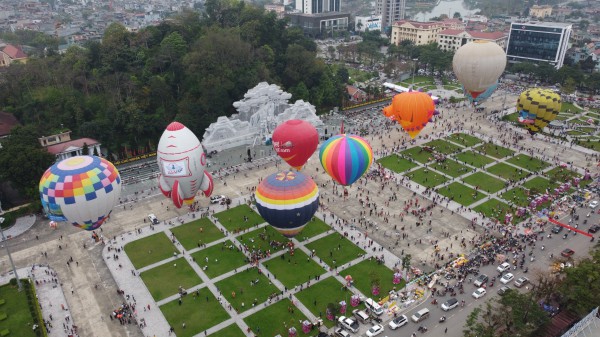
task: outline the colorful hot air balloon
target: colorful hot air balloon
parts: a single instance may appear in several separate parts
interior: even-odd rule
[[[506,55],[503,49],[495,43],[490,41],[477,40],[468,43],[460,47],[453,56],[453,69],[457,78],[463,85],[465,92],[465,96],[471,97],[474,102],[484,100],[485,96],[479,99],[479,95],[483,94],[487,90],[497,84],[498,79],[504,71],[507,62]],[[487,96],[491,95],[490,91]]]
[[[312,124],[303,120],[288,120],[278,126],[274,131],[272,136],[273,146],[276,153],[292,167],[300,170],[317,148],[319,141],[318,132]]]
[[[474,103],[478,103],[483,101],[490,97],[496,89],[498,85],[498,81],[494,84],[483,92],[479,94],[474,98],[469,91],[465,90],[464,86],[462,87],[464,94],[464,95],[470,102]]]
[[[322,144],[319,155],[321,164],[327,173],[336,181],[342,185],[347,186],[351,185],[365,173],[373,161],[373,155],[372,148],[366,140],[358,136],[342,134],[334,136]]]
[[[75,156],[61,161],[53,165],[42,175],[39,185],[40,198],[44,210],[50,220],[57,221],[67,221],[77,227],[87,230],[94,230],[101,226],[111,213],[113,207],[118,201],[121,191],[121,179],[117,169],[112,163],[105,159],[94,156]]]
[[[519,122],[524,123],[531,134],[535,134],[545,127],[548,123],[555,119],[559,113],[562,105],[560,95],[551,90],[546,89],[534,88],[522,92],[517,101],[517,110],[519,114]]]
[[[257,208],[260,214],[269,224],[286,237],[292,237],[300,233],[300,232],[311,219],[317,210],[319,202],[319,192],[317,186],[310,177],[299,172],[288,171],[273,174],[261,181],[256,190],[255,195]]]
[[[384,108],[383,111],[384,115],[389,118],[394,118],[412,138],[416,137],[431,120],[433,115],[437,114],[433,100],[428,94],[417,91],[402,92],[394,97],[390,106]]]

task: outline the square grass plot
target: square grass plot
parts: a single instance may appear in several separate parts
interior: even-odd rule
[[[528,180],[524,183],[522,185],[524,188],[529,189],[532,194],[542,193],[546,193],[546,189],[551,194],[553,193],[553,189],[560,185],[559,183],[546,179],[542,177],[537,176],[533,178]]]
[[[247,263],[246,256],[232,243],[234,242],[228,240],[196,252],[191,255],[198,265],[209,278],[213,278],[245,265]]]
[[[392,171],[397,173],[401,173],[409,170],[417,166],[416,164],[409,160],[401,157],[396,154],[393,154],[379,159],[376,161],[384,167]]]
[[[538,172],[550,166],[550,164],[546,162],[528,155],[523,154],[519,154],[505,161],[517,166],[524,168],[532,172]]]
[[[475,150],[482,152],[486,155],[499,159],[501,159],[513,154],[515,152],[514,151],[504,147],[491,143],[483,143],[485,144],[475,147]]]
[[[572,179],[576,177],[580,177],[581,176],[577,173],[568,169],[569,168],[563,168],[559,166],[558,166],[554,168],[545,173],[546,176],[552,181],[556,182],[560,184],[568,182],[572,182]]]
[[[493,198],[479,205],[474,208],[475,211],[483,213],[486,217],[496,219],[503,223],[504,223],[505,216],[507,212],[513,212],[513,209],[507,204],[496,199]],[[513,221],[514,223],[514,216]]]
[[[140,276],[146,285],[153,297],[155,301],[159,301],[173,295],[177,294],[180,286],[187,289],[202,283],[201,279],[195,271],[189,264],[185,258],[182,257],[175,260],[145,271],[140,274]]]
[[[366,296],[378,300],[382,297],[387,296],[392,288],[401,289],[405,283],[403,279],[400,284],[396,285],[393,284],[393,271],[384,265],[377,263],[375,259],[369,259],[361,262],[339,273],[345,278],[348,274],[352,277],[354,286]],[[378,283],[380,292],[378,296],[372,294],[372,287],[374,282]]]
[[[315,276],[323,274],[326,271],[312,259],[309,258],[304,252],[299,249],[295,249],[294,255],[291,255],[287,252],[282,255],[263,262],[264,266],[285,286],[290,289],[309,280],[314,280]]]
[[[259,273],[257,268],[246,268],[230,277],[222,280],[215,284],[219,289],[235,310],[241,313],[249,309],[253,308],[253,304],[259,305],[268,300],[269,296],[275,293],[280,293],[279,289],[270,283],[263,273]]]
[[[473,146],[482,142],[483,141],[478,138],[467,134],[461,133],[456,133],[447,137],[448,140],[455,143],[459,144],[465,147],[469,147]]]
[[[302,322],[308,319],[289,299],[284,299],[276,303],[249,316],[244,318],[244,321],[252,331],[254,336],[263,336],[267,337],[274,336],[288,336],[288,329],[292,327],[296,329],[298,336],[302,337],[307,336],[312,336],[316,334],[314,330],[308,334],[304,334],[302,330]],[[221,337],[221,333],[217,335]]]
[[[314,215],[313,218],[309,221],[301,232],[295,238],[300,241],[303,241],[328,231],[332,228],[324,222],[324,221]]]
[[[33,299],[31,303],[27,293],[31,290],[19,291],[17,287],[9,284],[0,286],[0,299],[5,302],[0,307],[0,314],[5,314],[6,316],[0,323],[0,331],[6,329],[10,332],[6,337],[32,337],[45,335],[47,334],[37,334],[31,327],[32,322],[39,324],[43,323],[31,314],[34,308],[39,308],[37,299]]]
[[[246,337],[246,336],[242,331],[239,326],[235,323],[234,323],[220,330],[219,330],[217,335],[220,337]]]
[[[529,200],[529,191],[521,187],[516,187],[502,194],[501,198],[513,204],[521,207],[525,207],[529,206],[530,201]]]
[[[265,222],[264,219],[249,206],[245,204],[243,204],[227,210],[217,213],[214,215],[219,221],[228,231],[236,233],[241,230],[250,228],[254,226],[259,225]]]
[[[448,180],[446,177],[431,170],[426,168],[422,168],[411,172],[406,175],[408,177],[413,181],[423,186],[428,187],[434,187],[444,183]]]
[[[525,177],[531,173],[521,168],[516,167],[509,165],[505,163],[499,163],[487,168],[486,170],[491,173],[507,180],[517,181]]]
[[[338,233],[334,233],[306,245],[306,248],[312,251],[314,250],[316,255],[331,267],[339,266],[358,258],[366,253],[363,250],[347,239],[342,235]]]
[[[455,178],[470,172],[470,169],[464,165],[454,160],[447,159],[441,162],[436,162],[428,166],[438,171]]]
[[[494,160],[484,155],[470,151],[466,151],[457,154],[454,156],[456,159],[474,167],[481,168],[495,161]]]
[[[184,297],[181,304],[176,300],[171,301],[159,307],[160,308],[170,326],[174,327],[177,337],[189,337],[194,336],[230,318],[230,316],[208,289],[202,288],[200,291],[200,297],[196,298],[190,295]],[[186,325],[185,330],[182,326],[184,322]]]
[[[224,235],[217,226],[216,226],[207,218],[202,218],[176,227],[171,229],[171,231],[186,250],[190,250],[200,246],[200,244],[206,244],[215,241],[224,237]]]
[[[180,253],[179,252],[163,231],[149,236],[129,243],[124,246],[125,251],[135,268],[138,269],[158,262],[173,256],[174,252]]]
[[[351,311],[350,300],[353,293],[348,289],[334,277],[328,277],[297,293],[296,296],[316,317],[321,317],[323,320],[325,325],[330,328],[335,326],[335,322],[331,321],[326,318],[326,311],[329,304],[339,307],[339,302],[346,301],[347,305],[347,310],[350,310],[345,315],[351,315]],[[335,315],[340,316],[341,314],[336,311]]]
[[[423,164],[428,162],[432,160],[433,158],[431,153],[418,146],[416,147],[410,148],[405,150],[401,152],[400,153],[407,158],[409,158]]]
[[[269,250],[273,253],[285,248],[289,240],[271,226],[267,225],[248,233],[241,234],[237,236],[237,240],[244,245],[248,251],[257,250],[261,250],[265,252]]]
[[[464,182],[474,187],[489,193],[494,193],[500,190],[505,187],[505,182],[482,172],[477,172],[462,179]]]
[[[423,147],[428,147],[432,148],[435,152],[442,153],[447,155],[458,152],[462,149],[462,147],[446,141],[441,139],[438,139],[431,141],[423,145]]]
[[[449,198],[454,201],[464,206],[467,206],[474,203],[479,200],[483,199],[486,195],[458,182],[454,182],[437,190],[438,193]]]

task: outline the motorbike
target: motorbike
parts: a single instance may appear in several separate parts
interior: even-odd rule
[[[525,268],[523,272],[526,273],[528,272],[528,268]]]
[[[427,331],[427,327],[423,326],[419,326],[418,331],[423,333]]]
[[[446,318],[447,317],[443,316],[439,319],[440,324],[441,323],[445,322]]]
[[[436,305],[438,303],[437,300],[438,299],[434,299],[431,303],[431,304]]]

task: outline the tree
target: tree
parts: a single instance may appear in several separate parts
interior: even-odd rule
[[[456,12],[453,14],[453,18],[455,19],[459,19],[461,18],[461,14],[460,12]]]
[[[560,288],[560,293],[562,294],[565,308],[581,316],[581,317],[587,314],[600,303],[600,270],[598,266],[600,263],[600,249],[595,249],[592,254],[591,258],[587,258],[580,261],[576,266],[564,269],[563,272],[565,277]]]
[[[90,154],[89,149],[89,147],[87,143],[85,141],[82,148],[82,155],[88,155]]]
[[[496,309],[492,304],[490,300],[489,302],[485,302],[484,308],[478,307],[473,310],[468,316],[464,326],[463,335],[465,337],[495,337],[495,333],[499,325],[499,318]]]
[[[501,321],[502,325],[500,329],[503,335],[526,336],[530,336],[548,321],[548,316],[536,302],[533,296],[533,292],[524,294],[513,290],[509,290],[498,300],[500,312],[504,313]]]

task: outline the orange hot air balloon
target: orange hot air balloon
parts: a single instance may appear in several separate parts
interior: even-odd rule
[[[394,97],[390,106],[384,108],[383,112],[385,116],[391,119],[395,119],[412,138],[416,137],[428,123],[432,121],[432,116],[438,114],[435,108],[434,100],[426,93],[415,91],[410,91],[408,92],[400,93]]]

